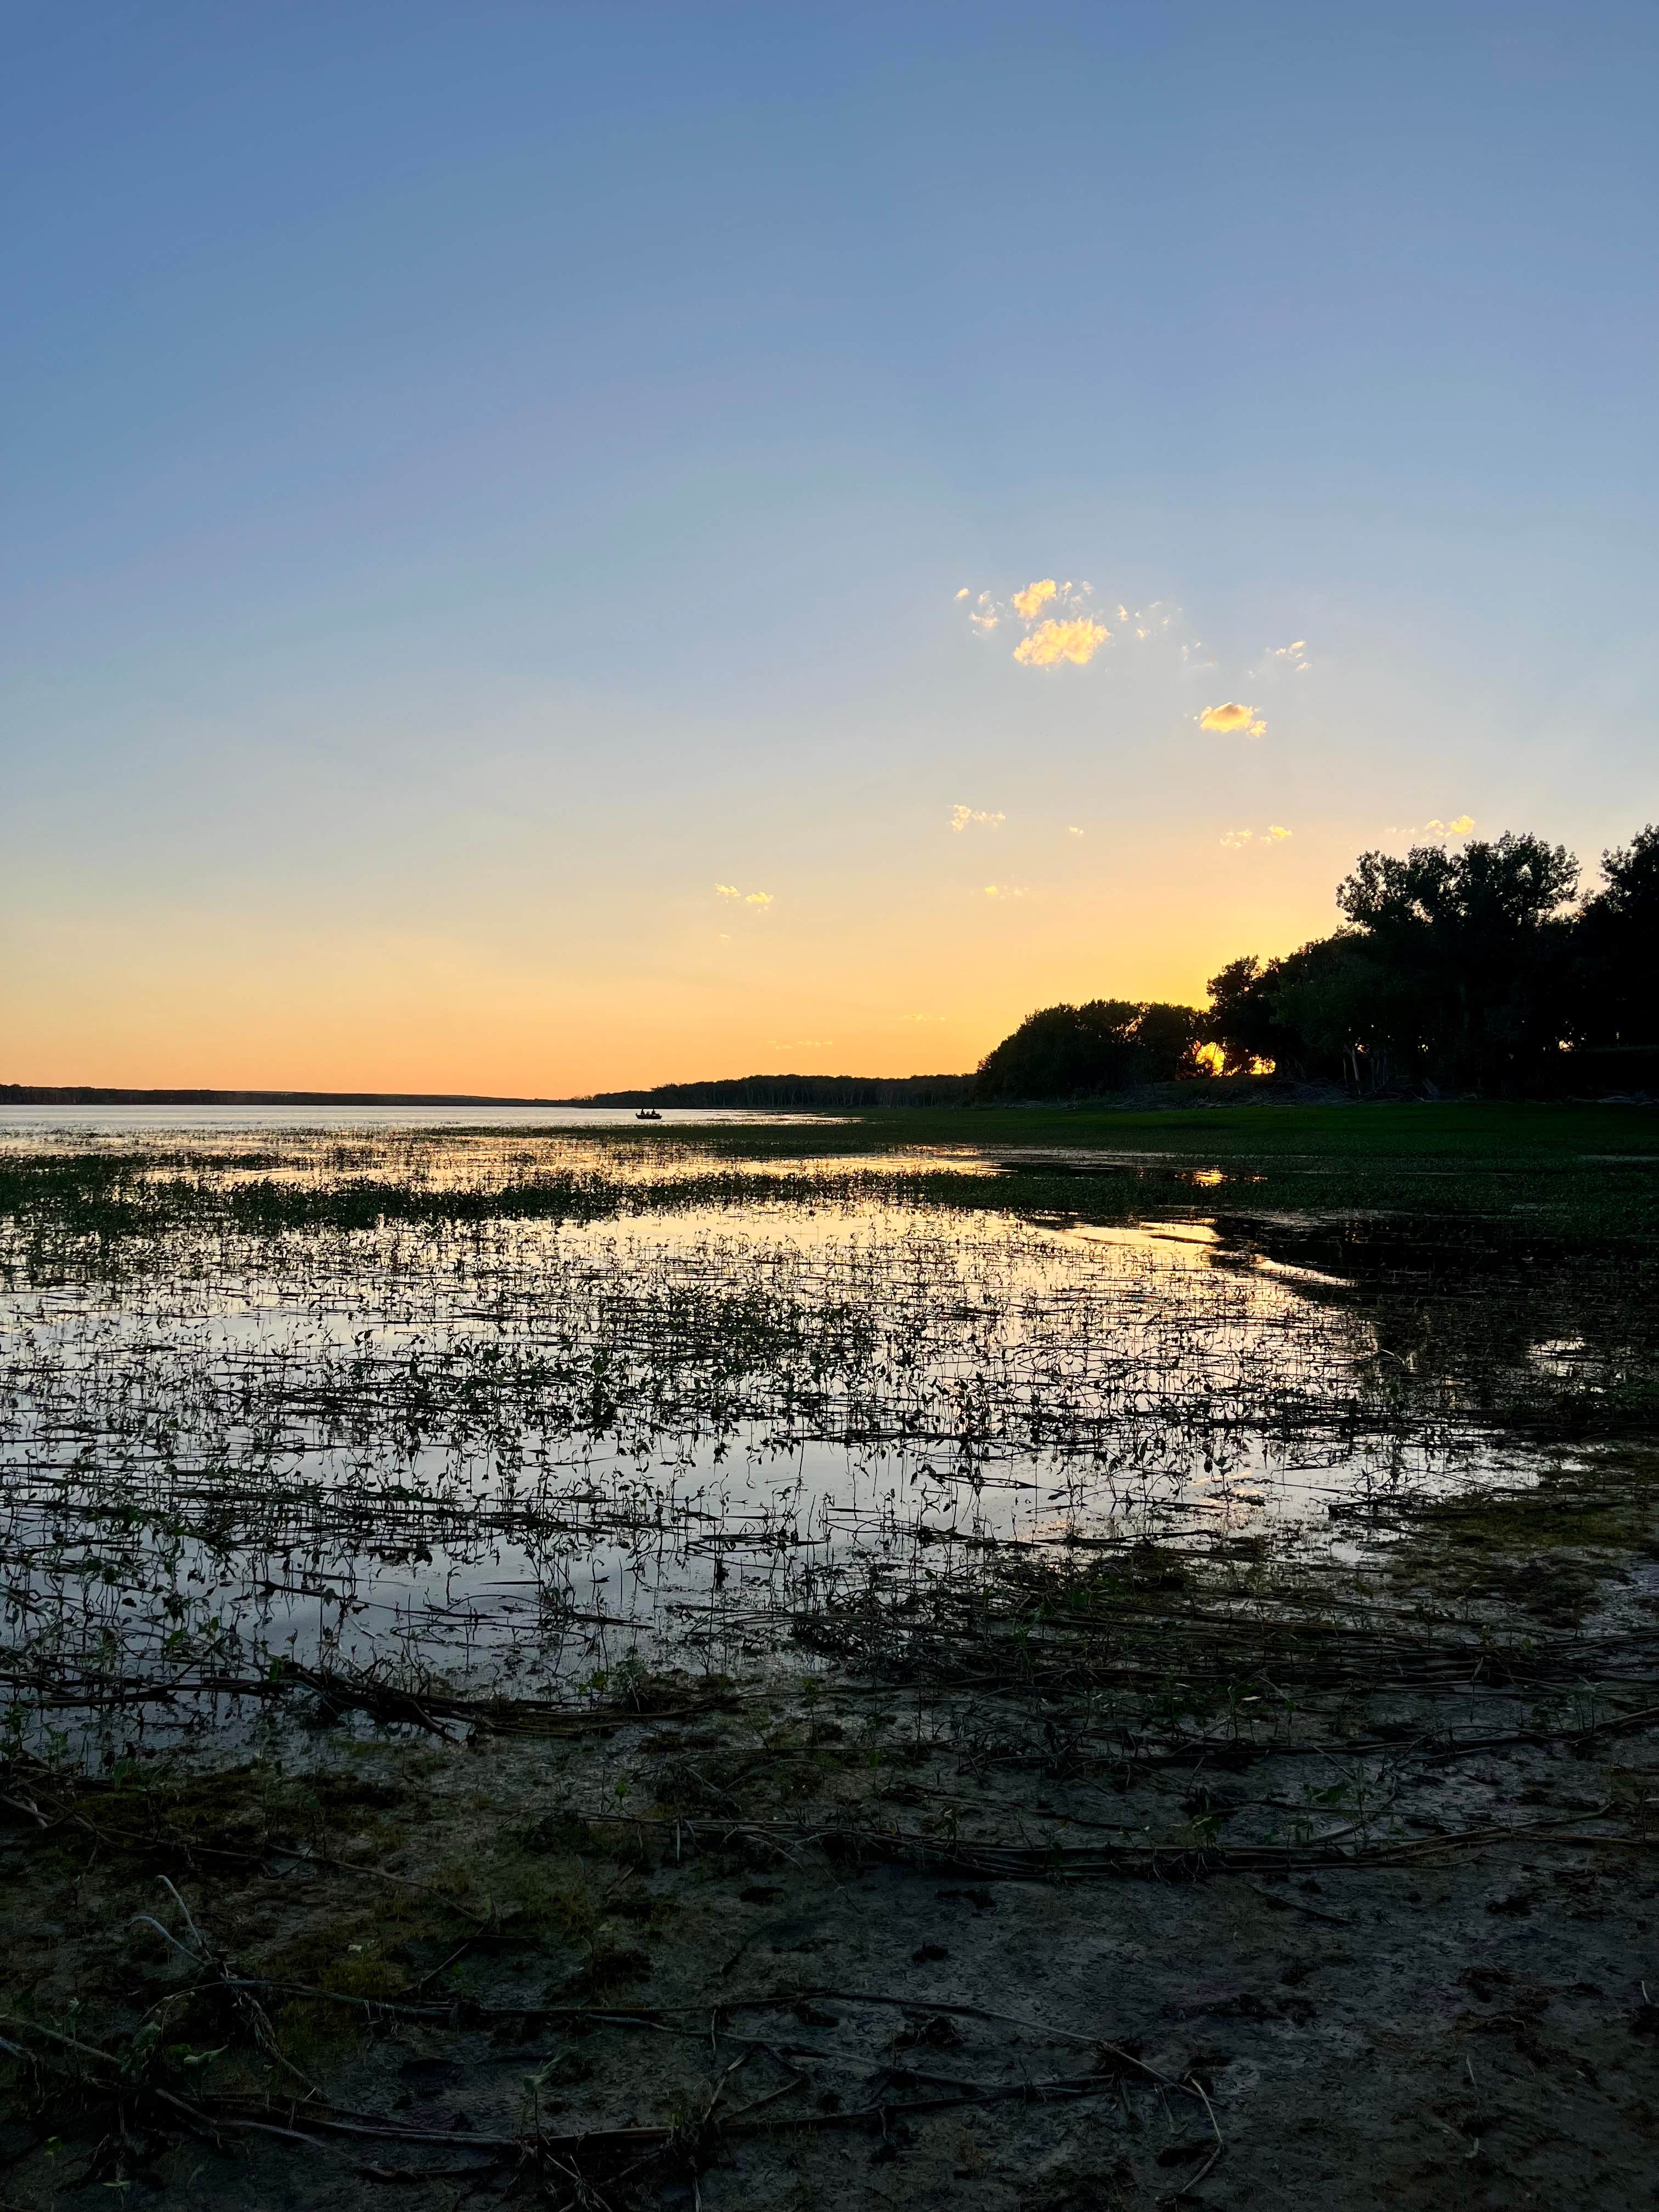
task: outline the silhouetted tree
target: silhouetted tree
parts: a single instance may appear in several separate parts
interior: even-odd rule
[[[1415,848],[1402,860],[1373,852],[1363,855],[1337,890],[1337,906],[1358,933],[1363,951],[1388,991],[1372,1034],[1392,1073],[1460,1087],[1504,1087],[1525,1079],[1560,1044],[1566,1019],[1571,928],[1559,913],[1577,884],[1577,864],[1566,849],[1528,835],[1509,834],[1495,842],[1473,841],[1456,854],[1437,847]]]
[[[1576,927],[1574,1034],[1592,1045],[1638,1047],[1659,1045],[1659,826],[1647,825],[1627,847],[1611,849],[1601,856],[1606,888],[1583,901]]]
[[[1232,960],[1209,981],[1207,1012],[1161,1004],[1106,1000],[1050,1007],[1031,1016],[982,1062],[971,1094],[977,1098],[1073,1097],[1202,1072],[1194,1054],[1200,1040],[1218,1046],[1226,1073],[1247,1073],[1266,1063],[1296,1079],[1335,1080],[1369,1095],[1391,1086],[1511,1091],[1554,1085],[1571,1066],[1564,1048],[1580,1045],[1659,1054],[1659,825],[1602,855],[1603,887],[1568,912],[1579,871],[1567,849],[1525,833],[1469,842],[1458,851],[1418,846],[1402,857],[1365,852],[1336,890],[1343,927],[1266,963],[1252,954]],[[1626,1085],[1648,1083],[1646,1058],[1613,1079]]]
[[[1196,1072],[1194,1054],[1203,1021],[1196,1009],[1158,1002],[1096,1000],[1079,1006],[1064,1004],[1040,1010],[1030,1016],[981,1062],[975,1081],[975,1097],[1040,1099],[1091,1095],[1127,1087],[1137,1080],[1155,1080]]]

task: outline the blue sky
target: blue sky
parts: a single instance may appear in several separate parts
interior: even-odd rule
[[[1032,1004],[1094,993],[1191,996],[1236,951],[1280,950],[1332,925],[1331,889],[1355,852],[1455,821],[1539,830],[1594,855],[1659,812],[1654,741],[1655,11],[1633,6],[732,6],[331,5],[12,7],[3,103],[7,659],[0,906],[11,1079],[568,1087],[788,1065],[878,1070],[968,1066]],[[1109,635],[1083,664],[1016,662],[1016,590],[1052,578]],[[1249,704],[1260,735],[1204,730],[1206,707]]]

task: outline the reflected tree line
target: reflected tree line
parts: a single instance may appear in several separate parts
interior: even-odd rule
[[[1525,833],[1467,843],[1460,851],[1421,845],[1402,857],[1364,853],[1336,890],[1341,927],[1283,957],[1235,958],[1209,981],[1207,1007],[1105,1000],[1039,1009],[989,1054],[974,1078],[973,1097],[983,1100],[1070,1097],[1208,1074],[1275,1073],[1304,1082],[1339,1082],[1359,1095],[1546,1092],[1588,1085],[1601,1091],[1659,1087],[1659,826],[1602,854],[1601,888],[1579,896],[1579,864],[1565,848]]]

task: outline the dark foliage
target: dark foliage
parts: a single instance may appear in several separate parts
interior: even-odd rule
[[[1659,832],[1650,828],[1602,860],[1607,888],[1569,911],[1578,866],[1565,849],[1526,834],[1470,842],[1459,853],[1419,846],[1402,858],[1368,852],[1337,890],[1344,928],[1265,964],[1251,957],[1232,962],[1211,981],[1207,1031],[1233,1073],[1270,1060],[1281,1073],[1307,1079],[1337,1079],[1364,1093],[1392,1088],[1513,1092],[1558,1086],[1577,1047],[1651,1045],[1656,972],[1659,970]]]
[[[752,1109],[811,1109],[907,1105],[915,1107],[960,1104],[972,1079],[957,1073],[886,1079],[836,1075],[781,1074],[665,1084],[651,1089],[605,1093],[570,1103],[600,1106],[678,1108],[738,1108]]]
[[[1627,847],[1606,852],[1601,864],[1607,888],[1583,902],[1575,931],[1575,994],[1580,1032],[1590,1045],[1640,1048],[1659,1042],[1659,1021],[1656,1021],[1656,997],[1659,995],[1659,827],[1649,825]]]
[[[1271,1067],[1292,1080],[1340,1082],[1357,1093],[1468,1091],[1498,1095],[1650,1085],[1659,1071],[1659,827],[1650,826],[1602,858],[1603,888],[1571,908],[1579,868],[1566,849],[1526,833],[1470,842],[1456,852],[1425,845],[1404,856],[1364,853],[1336,890],[1343,924],[1334,933],[1264,963],[1253,955],[1234,959],[1210,981],[1208,1011],[1106,1000],[1044,1009],[1030,1016],[981,1063],[971,1096],[981,1100],[1087,1096],[1202,1073],[1196,1048],[1213,1043],[1231,1075]]]
[[[1202,1035],[1203,1018],[1194,1009],[1166,1003],[1096,1000],[1079,1006],[1064,1004],[1035,1012],[980,1064],[972,1094],[978,1100],[1088,1096],[1125,1088],[1134,1082],[1164,1080],[1198,1072],[1195,1053]]]

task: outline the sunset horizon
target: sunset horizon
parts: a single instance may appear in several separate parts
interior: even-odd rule
[[[14,183],[10,625],[0,836],[4,1078],[16,1081],[570,1094],[778,1067],[887,1075],[973,1066],[1034,1007],[1103,997],[1194,1004],[1227,960],[1283,956],[1335,927],[1333,890],[1361,852],[1532,831],[1595,860],[1659,814],[1650,650],[1652,301],[1627,279],[1651,211],[1641,56],[1656,59],[1652,15],[1617,5],[1565,29],[1550,10],[1065,4],[1030,20],[994,7],[506,9],[218,9],[195,1],[163,16],[26,9],[8,100]]]

